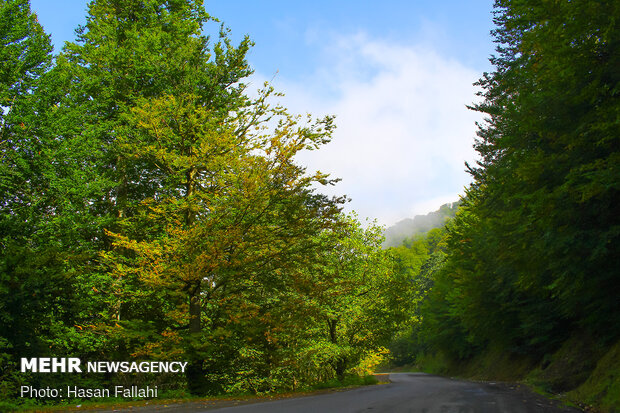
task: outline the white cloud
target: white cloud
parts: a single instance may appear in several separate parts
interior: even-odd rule
[[[353,199],[347,208],[357,210],[361,217],[377,218],[380,223],[390,225],[399,220],[436,209],[443,203],[456,200],[470,180],[464,169],[464,162],[475,160],[475,153],[472,147],[476,121],[481,117],[464,106],[476,100],[474,83],[480,74],[455,60],[440,56],[431,50],[417,46],[390,44],[359,35],[324,38],[322,45],[324,58],[313,76],[302,80],[290,80],[283,74],[277,75],[274,86],[287,95],[281,102],[293,112],[310,112],[316,115],[335,114],[337,127],[332,142],[319,150],[304,154],[298,159],[312,170],[321,170],[343,179],[337,186],[326,191],[331,194],[346,194]],[[319,42],[315,34],[312,41]]]

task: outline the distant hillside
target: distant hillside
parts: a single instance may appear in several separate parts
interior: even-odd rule
[[[413,219],[409,218],[399,221],[394,225],[386,229],[384,233],[385,239],[383,246],[387,248],[400,245],[404,240],[417,234],[427,232],[434,228],[442,227],[448,219],[454,217],[458,208],[459,202],[455,202],[442,205],[439,209],[426,215],[416,215]]]

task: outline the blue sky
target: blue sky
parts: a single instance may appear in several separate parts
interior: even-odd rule
[[[205,2],[207,11],[230,27],[233,39],[238,40],[247,34],[257,43],[248,58],[255,71],[252,81],[256,84],[272,79],[276,89],[287,94],[280,101],[294,112],[318,115],[335,114],[338,127],[331,143],[318,151],[301,156],[298,160],[314,170],[318,169],[343,179],[337,186],[327,191],[332,194],[346,194],[353,199],[346,208],[358,212],[361,217],[377,218],[380,224],[390,225],[401,219],[435,210],[443,203],[457,200],[470,179],[464,171],[464,162],[476,160],[472,147],[479,115],[466,109],[476,98],[473,83],[486,71],[493,70],[488,61],[494,47],[489,33],[492,29],[492,0],[385,0],[381,1],[317,0],[310,2],[283,0],[216,0]],[[74,29],[85,22],[87,0],[31,0],[32,7],[59,52],[63,43],[74,39]]]

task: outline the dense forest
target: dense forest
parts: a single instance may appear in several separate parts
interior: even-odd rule
[[[431,250],[436,256],[419,267],[416,278],[425,290],[418,290],[415,323],[392,346],[401,364],[412,363],[483,378],[493,375],[530,380],[553,392],[569,392],[571,398],[613,411],[620,409],[620,300],[618,294],[620,287],[620,221],[618,215],[620,175],[620,3],[613,1],[496,1],[495,12],[497,54],[491,60],[496,69],[479,80],[483,100],[471,108],[484,114],[475,145],[480,161],[467,167],[474,180],[464,195],[455,218],[448,223],[444,239]],[[423,238],[409,247],[409,256],[424,257]]]
[[[0,1],[1,84],[0,279],[0,397],[2,409],[31,400],[18,397],[20,386],[80,385],[92,388],[115,384],[159,385],[160,397],[185,389],[195,395],[289,390],[370,372],[386,352],[384,347],[409,314],[411,283],[392,270],[393,260],[381,247],[381,228],[374,224],[361,225],[355,215],[342,215],[343,198],[328,198],[315,189],[336,181],[321,173],[308,171],[294,161],[300,151],[315,150],[329,141],[334,127],[333,118],[298,117],[271,103],[276,92],[267,84],[258,93],[249,90],[246,79],[252,72],[246,60],[250,38],[233,45],[228,30],[208,15],[199,0],[91,1],[86,24],[77,30],[77,42],[67,43],[57,57],[26,0]],[[85,361],[177,360],[189,362],[185,374],[39,374],[20,371],[20,357],[77,357]]]
[[[327,198],[319,189],[338,180],[295,163],[297,154],[329,143],[335,126],[334,118],[300,117],[273,103],[278,94],[268,83],[256,93],[247,84],[252,71],[245,58],[253,43],[248,37],[233,45],[228,29],[207,13],[200,0],[93,0],[85,24],[57,56],[26,0],[4,0],[0,2],[0,356],[0,410],[24,403],[56,403],[60,400],[19,398],[19,386],[157,384],[163,395],[283,392],[368,374],[377,366],[414,366],[434,372],[525,380],[575,400],[613,411],[620,409],[620,250],[619,196],[620,172],[620,3],[610,0],[582,1],[497,0],[494,10],[496,53],[491,59],[495,71],[481,75],[479,102],[470,108],[485,115],[474,144],[480,160],[466,167],[473,180],[458,204],[445,206],[397,245],[383,249],[383,228],[341,211],[346,197]],[[84,361],[187,360],[186,374],[40,374],[19,372],[22,357],[78,357]]]

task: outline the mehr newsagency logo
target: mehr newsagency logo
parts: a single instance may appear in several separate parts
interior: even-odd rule
[[[45,357],[41,358],[21,358],[21,372],[40,373],[154,373],[185,373],[188,362],[173,361],[89,361],[83,364],[79,358],[69,358]],[[32,386],[22,385],[20,393],[22,397],[35,398],[84,398],[97,397],[101,398],[112,397],[137,398],[157,398],[158,386],[146,386],[142,387],[134,386],[127,387],[118,385],[110,388],[84,388],[76,386],[67,386],[63,388],[36,388]]]

